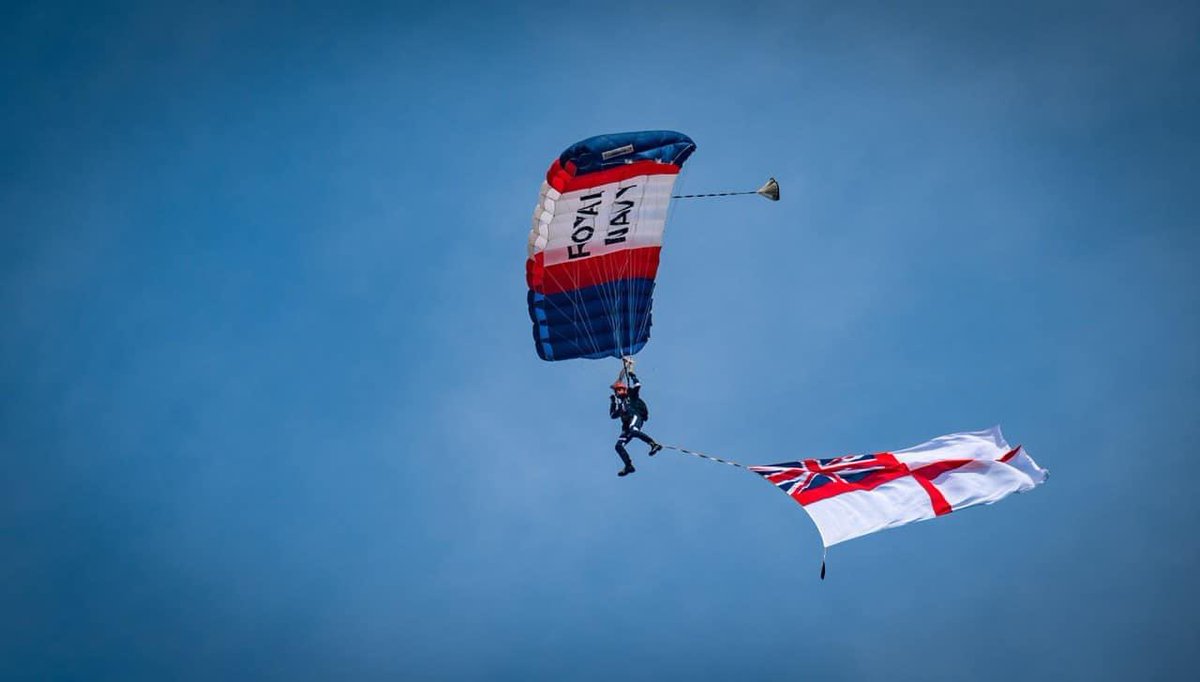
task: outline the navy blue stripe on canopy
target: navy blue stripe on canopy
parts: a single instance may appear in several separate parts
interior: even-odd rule
[[[632,355],[640,351],[650,337],[653,279],[624,279],[600,285],[547,295],[530,290],[527,299],[530,318],[533,323],[533,335],[538,355],[544,360],[553,361],[580,358],[594,359]]]
[[[565,166],[568,161],[574,163],[577,176],[599,171],[637,161],[652,160],[681,166],[697,147],[687,135],[672,131],[658,130],[609,134],[592,137],[571,145],[560,156],[560,164]]]

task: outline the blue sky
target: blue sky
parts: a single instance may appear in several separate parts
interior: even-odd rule
[[[6,11],[0,43],[0,217],[0,457],[0,677],[7,679],[1170,679],[1196,668],[1200,505],[1189,475],[1200,394],[1198,283],[1200,11],[1187,3],[930,3],[898,10],[892,3],[559,4],[515,7],[391,3],[293,7],[35,4]],[[820,539],[799,507],[752,475],[667,452],[620,480],[605,399],[617,362],[541,363],[534,354],[526,317],[523,259],[530,214],[546,164],[568,144],[597,133],[655,128],[680,129],[698,142],[680,189],[696,192],[751,188],[773,174],[784,188],[779,205],[750,198],[679,203],[671,216],[657,291],[654,336],[638,362],[657,438],[752,463],[905,447],[939,434],[999,424],[1053,473],[1046,486],[996,505],[852,541],[831,551],[829,580],[819,582]]]

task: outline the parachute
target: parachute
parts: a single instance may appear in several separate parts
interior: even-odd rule
[[[650,336],[652,298],[671,193],[682,166],[696,148],[690,137],[673,131],[644,131],[595,136],[570,146],[550,165],[534,211],[526,264],[527,300],[536,351],[541,359],[549,361],[631,356],[642,350]]]

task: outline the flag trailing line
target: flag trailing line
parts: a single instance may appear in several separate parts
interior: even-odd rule
[[[748,469],[745,465],[703,453],[698,452],[674,445],[662,444],[663,448],[672,450],[697,457],[743,469]]]

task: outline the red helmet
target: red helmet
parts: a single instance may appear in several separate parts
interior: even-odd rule
[[[620,381],[617,381],[612,384],[611,388],[615,391],[619,393],[620,392],[624,392],[628,390],[628,388],[625,384]]]

